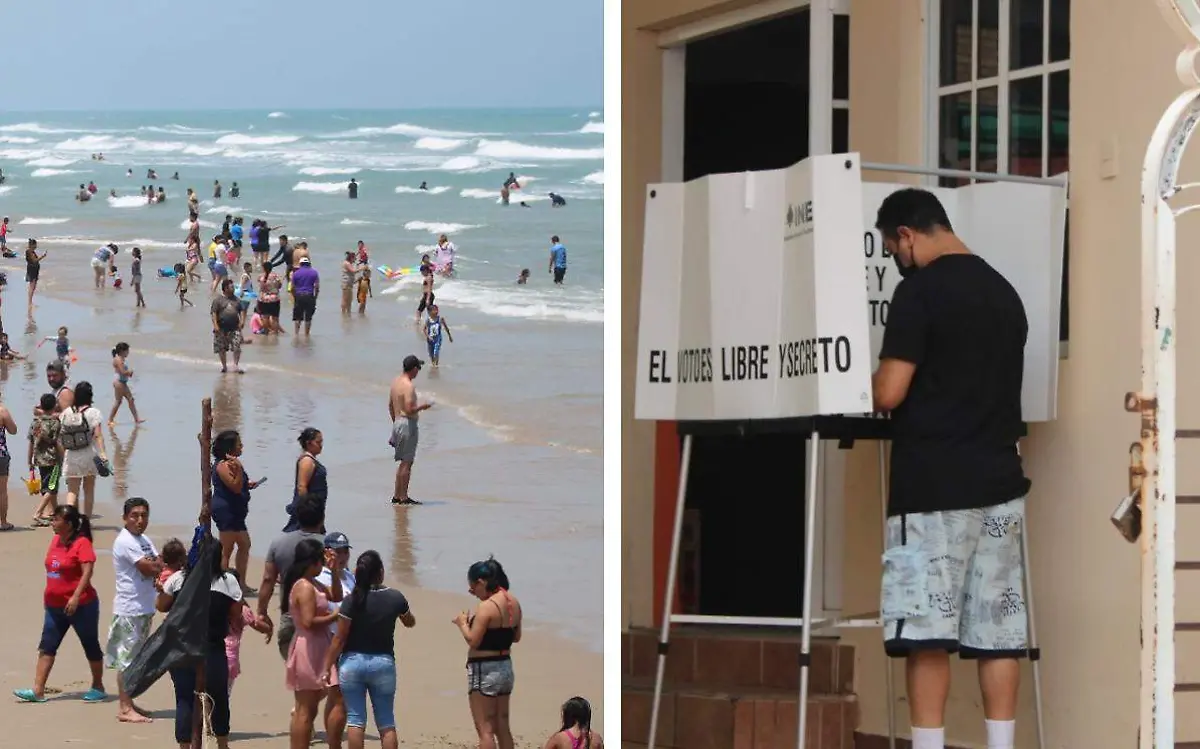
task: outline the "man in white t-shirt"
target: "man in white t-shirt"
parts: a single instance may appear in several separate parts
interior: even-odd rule
[[[156,549],[149,537],[144,534],[149,522],[150,507],[147,499],[137,497],[126,500],[123,509],[124,528],[114,540],[112,555],[116,582],[113,603],[113,612],[104,658],[106,667],[116,670],[119,694],[118,721],[147,724],[152,719],[138,708],[126,693],[121,678],[122,672],[128,668],[134,655],[150,634],[156,599],[155,581],[163,568]]]
[[[316,580],[328,589],[332,588],[334,572],[330,565],[331,562],[338,571],[338,577],[341,582],[342,600],[349,596],[355,586],[355,576],[349,565],[351,546],[347,536],[340,532],[331,532],[326,535],[324,541],[327,562]],[[340,601],[331,601],[331,607],[340,608]]]

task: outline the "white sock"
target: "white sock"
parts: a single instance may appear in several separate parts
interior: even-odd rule
[[[922,728],[912,727],[912,749],[945,749],[944,736],[944,728]]]
[[[1001,721],[985,720],[986,728],[988,749],[1014,749],[1015,731],[1015,721]]]

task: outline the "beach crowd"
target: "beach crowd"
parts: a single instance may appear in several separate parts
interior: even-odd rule
[[[397,688],[396,630],[417,628],[417,616],[404,593],[388,585],[381,554],[369,548],[354,556],[350,538],[326,524],[330,474],[321,460],[325,434],[311,426],[298,433],[292,498],[280,516],[280,531],[270,540],[258,589],[249,585],[251,536],[247,521],[252,494],[259,487],[243,463],[243,441],[238,431],[222,431],[211,438],[210,497],[202,503],[197,531],[190,544],[173,537],[158,547],[148,534],[152,502],[137,496],[123,502],[121,529],[110,549],[116,588],[99,592],[92,583],[97,557],[92,530],[97,480],[113,475],[102,426],[113,426],[124,403],[136,423],[142,423],[132,389],[131,345],[123,340],[112,348],[114,406],[105,420],[91,381],[74,379],[77,360],[66,327],[59,327],[46,369],[46,391],[32,409],[27,428],[27,487],[35,505],[31,523],[52,533],[45,556],[44,619],[31,686],[12,692],[20,702],[46,703],[48,681],[64,638],[73,631],[83,647],[90,670],[89,688],[79,697],[86,702],[109,702],[104,670],[115,671],[116,719],[133,725],[153,721],[126,690],[122,678],[173,606],[180,605],[186,580],[201,559],[212,559],[203,660],[175,666],[167,672],[175,693],[175,739],[181,747],[196,746],[209,733],[224,748],[237,717],[233,699],[244,633],[251,630],[279,649],[284,687],[295,696],[287,730],[293,749],[310,746],[319,716],[328,747],[363,747],[370,717],[384,747],[398,747],[395,707]],[[282,335],[279,312],[285,300],[292,307],[293,335],[309,335],[321,287],[311,248],[282,234],[272,255],[271,234],[283,228],[258,219],[243,233],[243,218],[230,215],[206,247],[213,349],[223,372],[242,373],[243,334]],[[452,618],[464,642],[468,707],[481,749],[514,747],[508,709],[515,685],[512,650],[521,641],[525,616],[501,562],[491,557],[464,566],[469,590],[479,605]],[[392,505],[420,505],[408,492],[419,439],[419,415],[435,404],[418,396],[415,382],[426,361],[408,354],[390,387],[388,442],[397,465]],[[454,246],[442,235],[434,259],[426,255],[418,269],[423,283],[416,321],[425,334],[430,362],[437,367],[443,338],[454,341],[434,299],[434,278],[454,275]],[[205,283],[197,270],[202,254],[198,198],[189,188],[182,261],[157,270],[157,275],[173,278],[181,309],[191,307],[191,282]],[[547,749],[601,749],[604,741],[591,727],[591,706],[576,696],[561,706],[562,727],[545,742]],[[355,300],[362,315],[372,294],[369,249],[361,242],[340,261],[341,312],[349,316]],[[0,405],[0,531],[10,531],[8,485],[18,418]],[[110,242],[89,257],[97,291],[124,285],[117,264],[120,247]],[[29,238],[25,252],[28,310],[31,317],[45,253]],[[136,307],[144,307],[142,253],[133,247],[129,269]],[[552,250],[549,270],[560,284],[565,273],[565,249]],[[101,641],[101,597],[109,597],[112,615]],[[0,360],[33,357],[14,351],[0,335]],[[243,239],[249,242],[254,259],[243,262]],[[206,543],[216,544],[216,553],[198,553]],[[161,189],[147,199],[165,202]]]

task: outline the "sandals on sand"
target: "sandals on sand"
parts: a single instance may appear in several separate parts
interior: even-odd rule
[[[32,689],[17,689],[13,691],[13,695],[18,699],[24,702],[33,703],[44,703],[48,699],[44,696],[38,697]]]
[[[107,699],[107,694],[101,689],[93,687],[83,694],[81,699],[86,702],[100,702]]]

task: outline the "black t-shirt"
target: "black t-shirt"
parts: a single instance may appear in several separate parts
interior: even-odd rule
[[[373,588],[368,594],[365,605],[359,610],[352,611],[348,593],[342,604],[339,615],[351,621],[350,632],[344,647],[344,652],[394,656],[394,647],[396,620],[409,612],[410,606],[405,596],[399,591],[385,587]]]
[[[897,286],[891,301],[880,359],[898,359],[917,365],[906,399],[891,413],[894,429],[888,515],[990,507],[1025,495],[1031,487],[1023,472],[1017,444],[1022,432],[1021,395],[1028,324],[1021,298],[1008,281],[977,255],[943,255]]]

